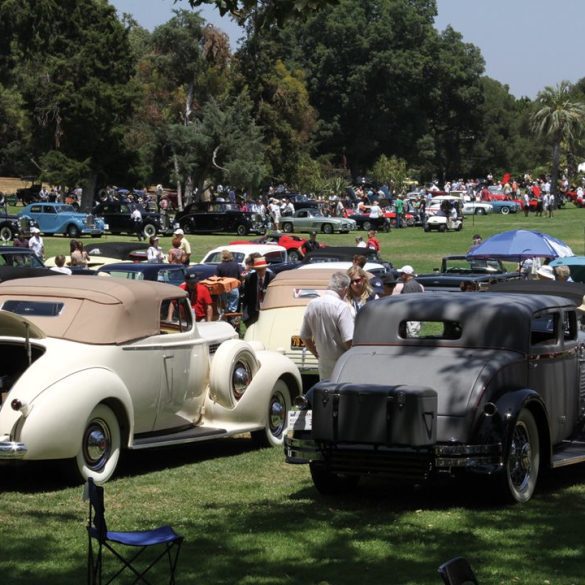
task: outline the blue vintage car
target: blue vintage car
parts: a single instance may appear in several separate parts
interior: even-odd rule
[[[510,213],[517,213],[520,207],[519,204],[514,201],[508,200],[493,200],[489,202],[492,205],[494,213],[500,213],[506,215]]]
[[[60,203],[42,202],[27,204],[17,216],[20,218],[29,218],[35,221],[42,233],[50,235],[61,234],[74,238],[84,235],[88,235],[94,237],[100,237],[106,228],[103,219],[95,217],[92,215],[76,211],[72,205]]]

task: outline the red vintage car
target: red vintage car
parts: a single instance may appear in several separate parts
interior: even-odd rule
[[[276,233],[272,233],[250,240],[241,240],[229,242],[231,244],[277,244],[286,248],[288,257],[290,261],[295,262],[301,260],[305,255],[302,248],[307,239],[294,235]],[[324,247],[326,246],[320,242],[320,247]]]

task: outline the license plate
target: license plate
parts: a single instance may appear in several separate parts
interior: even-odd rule
[[[291,335],[291,349],[302,349],[306,347],[303,341],[300,336],[295,335]]]
[[[301,411],[297,410],[293,410],[288,412],[288,431],[299,430],[312,430],[312,410],[305,410]]]

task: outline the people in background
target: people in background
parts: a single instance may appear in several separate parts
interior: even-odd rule
[[[560,265],[553,268],[554,273],[556,281],[567,282],[574,282],[572,278],[571,279],[571,274],[569,266],[564,265]]]
[[[68,275],[72,275],[72,270],[66,266],[65,267],[66,257],[63,255],[59,255],[55,257],[55,266],[51,267],[51,270]]]
[[[160,263],[164,262],[164,253],[162,249],[159,244],[159,238],[156,236],[151,236],[149,239],[149,247],[147,250],[147,262],[152,263]]]
[[[242,268],[240,264],[234,260],[233,254],[229,250],[225,249],[221,254],[222,261],[217,266],[216,272],[217,276],[232,278],[242,281]],[[232,313],[237,312],[239,307],[240,293],[239,287],[236,287],[222,295],[225,308],[225,312]]]
[[[350,286],[346,295],[346,301],[350,306],[353,317],[355,317],[360,309],[369,301],[377,298],[373,291],[369,281],[368,275],[366,271],[359,267],[354,265],[348,269],[347,273],[350,279]]]
[[[367,247],[376,251],[376,252],[380,252],[381,248],[380,242],[379,241],[377,237],[377,232],[374,230],[369,230],[368,233]]]
[[[302,250],[305,255],[311,252],[320,248],[320,244],[317,240],[317,231],[312,231],[310,235],[309,240],[305,241],[302,246]]]
[[[268,286],[274,277],[273,273],[268,270],[268,264],[264,257],[260,256],[253,259],[253,268],[249,273],[245,279],[242,290],[242,302],[244,317],[244,322],[247,327],[255,323],[258,319],[260,309]]]
[[[82,242],[78,240],[72,239],[70,242],[70,266],[80,266],[85,268],[89,265],[90,257],[86,250],[85,252],[84,246]]]
[[[44,257],[44,242],[42,237],[41,237],[39,228],[33,227],[31,230],[31,237],[28,242],[28,247],[42,260]]]
[[[191,247],[189,242],[185,236],[183,229],[177,228],[173,233],[174,238],[179,239],[180,245],[181,250],[183,251],[182,262],[186,265],[190,264],[191,252]]]
[[[213,315],[213,308],[212,299],[209,290],[203,285],[199,283],[198,278],[194,275],[188,274],[185,282],[180,285],[180,288],[186,291],[192,308],[194,312],[196,321],[212,321]]]
[[[168,252],[168,262],[172,264],[183,264],[183,259],[184,253],[181,247],[181,238],[176,236],[172,239],[171,246]]]

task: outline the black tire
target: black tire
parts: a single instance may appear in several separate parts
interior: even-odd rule
[[[70,238],[77,238],[79,237],[81,232],[80,231],[78,227],[74,224],[70,224],[69,226],[68,224],[66,231],[66,235]]]
[[[114,473],[119,460],[121,449],[121,434],[119,422],[113,411],[106,404],[98,404],[88,417],[80,444],[80,449],[74,460],[74,469],[79,480],[84,481],[90,476],[98,483],[103,483],[109,480]]]
[[[445,232],[447,230],[447,226],[445,224],[441,224],[440,226],[439,224],[438,230],[441,232]]]
[[[360,475],[342,475],[330,472],[323,465],[316,462],[310,462],[310,467],[311,477],[316,488],[322,495],[332,495],[345,493],[353,491],[359,483]]]
[[[328,234],[332,234],[334,230],[333,231],[333,226],[330,224],[327,223],[323,225],[322,229],[323,233]]]
[[[510,212],[510,208],[507,206],[502,206],[500,210],[501,214],[508,215]]]
[[[242,236],[246,236],[248,233],[248,228],[243,224],[239,224],[236,229],[236,231],[237,235]]]
[[[372,229],[372,225],[370,221],[369,222],[368,220],[363,222],[362,227],[364,231],[369,231]]]
[[[486,214],[486,210],[482,208],[477,208],[476,211],[477,215],[484,215]]]
[[[282,447],[286,433],[288,420],[288,413],[291,407],[291,395],[288,386],[285,381],[279,378],[273,387],[268,405],[267,421],[266,426],[263,430],[253,432],[252,437],[259,446],[266,447]]]
[[[294,230],[293,225],[293,224],[289,222],[285,222],[282,226],[284,232],[287,233],[293,233]]]
[[[288,258],[290,262],[299,262],[301,258],[301,257],[300,253],[296,250],[290,250],[288,253]]]
[[[0,228],[0,240],[4,242],[12,241],[14,237],[14,233],[11,227],[6,225]]]
[[[461,222],[456,229],[456,231],[461,231],[463,228],[463,222]]]
[[[431,230],[430,226],[427,224],[423,226],[425,227],[423,228],[425,232],[430,232]]]
[[[143,232],[144,237],[148,239],[153,236],[156,236],[157,232],[157,228],[154,224],[150,223],[148,223],[143,226],[142,234]]]
[[[506,500],[517,503],[526,503],[532,496],[536,487],[540,465],[540,443],[538,430],[533,414],[528,410],[523,408],[517,419],[506,449],[504,467],[501,479],[502,494]]]

